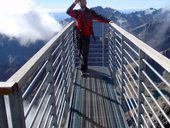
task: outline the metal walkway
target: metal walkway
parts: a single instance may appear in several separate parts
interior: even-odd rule
[[[80,71],[77,71],[75,84],[74,99],[71,110],[71,116],[70,123],[69,127],[72,128],[124,128],[125,126],[122,115],[121,116],[120,104],[116,97],[116,96],[113,84],[108,68],[102,67],[90,67],[88,73],[89,71],[89,75],[86,77],[81,77],[80,75]]]
[[[80,77],[80,73],[77,69],[78,63],[78,56],[75,44],[73,40],[73,30],[75,22],[71,22],[61,31],[55,36],[12,76],[6,81],[0,83],[0,128],[125,128],[170,128],[170,119],[169,114],[170,102],[169,97],[170,91],[170,82],[169,78],[170,74],[170,60],[156,51],[140,40],[115,24],[113,23],[107,25],[95,23],[93,28],[98,31],[97,40],[91,43],[89,51],[89,66],[93,66],[89,68],[89,76],[85,77]]]

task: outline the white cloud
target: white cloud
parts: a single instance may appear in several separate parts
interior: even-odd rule
[[[153,13],[155,10],[156,12],[156,9],[150,8],[145,10],[145,15],[149,15]]]
[[[47,12],[53,12],[62,13],[66,12],[67,8],[47,8],[47,10],[46,8]]]
[[[142,17],[141,14],[137,14],[137,15],[139,18]]]
[[[33,42],[38,39],[47,40],[53,36],[54,34],[55,33],[61,29],[61,25],[53,18],[49,15],[47,10],[37,5],[31,0],[0,0],[0,33],[6,34],[7,35],[11,37],[15,37],[19,39],[20,39],[21,44],[24,45],[28,43],[29,42]]]

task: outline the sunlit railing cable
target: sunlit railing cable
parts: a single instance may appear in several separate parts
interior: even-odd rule
[[[67,94],[71,91],[72,75],[70,74],[74,73],[75,64],[71,59],[73,56],[73,47],[74,47],[72,39],[72,33],[74,22],[71,22],[60,32],[54,37],[39,51],[5,83],[11,84],[11,86],[6,94],[9,95],[12,119],[13,119],[13,128],[23,128],[28,127],[32,128],[43,127],[56,127],[56,128],[61,126],[61,122],[65,111],[70,108],[66,108],[66,103],[69,104],[69,100],[66,99]],[[9,81],[15,81],[14,85]],[[12,89],[17,86],[16,90]],[[21,91],[21,95],[17,93]],[[68,81],[65,80],[68,79]],[[13,103],[16,102],[16,104]],[[22,117],[20,118],[17,117]]]
[[[109,38],[108,36],[109,44],[109,67],[114,79],[116,84],[118,85],[119,89],[121,89],[122,83],[122,76],[120,70],[123,62],[123,72],[124,76],[123,80],[125,84],[123,94],[120,100],[123,96],[125,99],[125,104],[129,109],[130,113],[129,116],[133,118],[135,127],[141,128],[150,126],[157,127],[165,127],[166,124],[170,124],[170,120],[167,114],[160,104],[157,98],[153,95],[156,91],[162,98],[161,102],[170,107],[170,102],[166,95],[158,86],[158,84],[164,83],[166,88],[169,88],[170,83],[167,79],[162,76],[163,72],[165,72],[170,75],[170,60],[165,57],[147,45],[143,42],[132,35],[118,26],[116,24],[112,23],[109,28]],[[160,119],[158,115],[156,115],[158,109],[164,118]],[[154,74],[155,78],[158,78],[160,82],[156,83],[154,78],[150,74]],[[155,67],[151,62],[157,63],[161,68]],[[150,117],[149,112],[153,113],[154,116]],[[145,108],[150,107],[150,111]],[[121,48],[124,44],[123,51]],[[154,119],[156,122],[151,121]],[[115,62],[115,65],[111,64]],[[122,36],[124,37],[122,41]],[[148,68],[149,70],[151,72],[148,72]],[[152,90],[149,88],[152,87]],[[166,121],[166,123],[162,122]]]
[[[149,127],[159,127],[164,128],[170,121],[169,116],[161,105],[162,101],[165,106],[170,106],[170,102],[166,92],[170,86],[169,79],[162,75],[165,73],[170,74],[170,60],[165,57],[147,45],[143,42],[121,28],[113,23],[108,26],[106,34],[102,33],[102,36],[107,35],[107,37],[98,38],[98,42],[92,42],[92,47],[89,54],[89,65],[96,66],[108,66],[114,79],[114,83],[118,88],[118,97],[121,101],[124,112],[128,112],[127,121],[129,116],[132,122],[133,122],[132,127],[142,128]],[[70,117],[71,106],[73,99],[74,88],[73,83],[76,76],[74,75],[75,68],[77,62],[74,60],[78,59],[78,55],[76,55],[75,45],[73,41],[72,33],[74,22],[73,22],[68,25],[53,38],[18,71],[6,82],[0,85],[0,94],[9,95],[9,101],[11,109],[11,116],[14,128],[24,128],[28,127],[32,128],[37,127],[47,128],[49,127],[56,128],[61,127],[65,116],[64,114],[68,114],[68,117]],[[0,108],[4,109],[4,97],[0,95],[0,100],[3,106],[0,106]],[[167,90],[163,90],[157,85],[161,85],[161,84],[168,88]],[[81,124],[83,122],[77,122],[73,125]],[[4,123],[8,119],[4,116]],[[162,114],[158,115],[157,109]],[[80,109],[83,106],[76,106]],[[159,94],[155,97],[155,92]],[[3,123],[4,126],[9,124]],[[102,28],[102,32],[106,29]],[[99,56],[96,52],[100,52]],[[157,64],[155,67],[153,62]],[[78,98],[73,100],[78,101]],[[103,105],[101,110],[104,110]],[[109,41],[104,43],[103,41]],[[4,115],[6,113],[0,113]],[[114,113],[118,114],[117,111]],[[153,74],[155,78],[152,77]],[[68,113],[64,112],[68,111]],[[67,122],[69,122],[69,118]]]

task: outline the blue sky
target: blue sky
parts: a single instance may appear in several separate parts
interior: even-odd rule
[[[98,6],[109,7],[120,10],[133,9],[144,9],[152,7],[157,8],[162,8],[166,7],[166,8],[170,6],[170,0],[87,0],[87,3],[88,7],[93,7]],[[74,2],[74,0],[32,0],[37,4],[42,6],[46,8],[55,9],[56,9],[60,11],[64,10],[69,7],[70,4]]]

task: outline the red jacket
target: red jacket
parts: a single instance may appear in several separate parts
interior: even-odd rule
[[[92,33],[92,21],[95,20],[99,21],[100,22],[108,23],[111,21],[107,19],[102,16],[97,14],[95,11],[91,10],[86,7],[86,9],[84,11],[80,10],[73,10],[73,9],[75,6],[74,2],[71,6],[71,7],[68,8],[67,13],[67,14],[76,19],[76,28],[80,31],[82,32],[83,36],[90,36]]]

